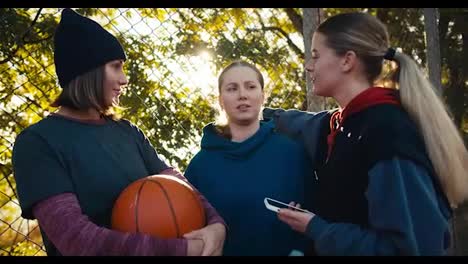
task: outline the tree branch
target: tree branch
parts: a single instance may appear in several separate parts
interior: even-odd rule
[[[262,28],[266,26],[264,24],[263,21],[262,17],[259,13],[258,10],[254,10],[254,12],[256,15],[260,24],[261,24]]]
[[[301,59],[304,59],[304,52],[292,41],[287,33],[282,29],[278,27],[263,27],[262,29],[265,31],[275,31],[280,33],[286,40],[288,44]]]
[[[284,8],[284,10],[291,21],[295,29],[303,36],[303,20],[302,16],[295,11],[294,8]]]
[[[0,65],[5,63],[11,60],[14,55],[15,57],[15,55],[21,46],[27,43],[26,41],[25,43],[25,38],[31,30],[37,21],[38,18],[43,8],[40,8],[35,17],[31,23],[29,27],[23,34],[16,48],[4,59],[0,61]]]
[[[260,23],[261,27],[260,29],[247,29],[247,31],[261,31],[259,30],[266,31],[275,31],[280,33],[286,40],[288,44],[298,56],[302,59],[304,59],[304,52],[298,47],[294,43],[290,38],[288,34],[282,29],[278,27],[269,26],[265,26],[261,16],[257,11],[253,12],[257,15],[259,23]],[[302,28],[300,31],[302,35]],[[301,24],[302,22],[302,17],[301,19]],[[294,9],[293,12],[295,12]]]
[[[53,36],[54,35],[50,35],[47,37],[39,39],[27,40],[26,42],[26,40],[22,43],[25,44],[36,44],[41,42],[46,41],[52,38]]]
[[[439,37],[441,52],[441,58],[448,58],[448,40],[447,42],[448,37],[447,35],[449,22],[449,18],[442,10],[440,14],[438,28],[439,26]]]

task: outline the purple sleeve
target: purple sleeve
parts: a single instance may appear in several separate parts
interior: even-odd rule
[[[40,227],[62,255],[78,255],[83,256],[110,255],[132,255],[159,256],[180,255],[185,256],[187,253],[187,239],[160,239],[149,235],[125,233],[98,226],[89,220],[87,216],[82,213],[79,203],[76,197],[73,193],[64,193],[59,195],[53,196],[36,204],[33,208],[33,213],[40,225]]]
[[[201,200],[206,213],[207,223],[207,225],[216,223],[220,223],[224,225],[227,230],[227,226],[225,222],[221,216],[220,216],[216,210],[207,200],[200,192],[198,192],[194,186],[190,184],[190,183],[180,172],[175,169],[171,167],[159,173],[162,174],[171,175],[177,177],[182,180],[186,182],[196,190]]]

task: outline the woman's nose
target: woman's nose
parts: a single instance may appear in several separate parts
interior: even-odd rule
[[[308,60],[305,66],[306,71],[311,72],[313,72],[313,66],[312,59]]]
[[[124,74],[121,79],[120,82],[121,85],[127,85],[128,83],[128,79],[126,75]]]
[[[244,88],[239,88],[238,92],[239,90],[239,98],[245,98],[246,94],[246,92]]]

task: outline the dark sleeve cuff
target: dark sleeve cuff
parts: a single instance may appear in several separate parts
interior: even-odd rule
[[[307,226],[306,225],[306,230],[305,232],[306,236],[310,238],[315,241],[319,238],[329,223],[322,218],[316,215],[309,221],[309,222]]]
[[[262,115],[264,119],[273,119],[278,117],[278,114],[285,111],[284,109],[276,108],[264,108],[262,112]]]

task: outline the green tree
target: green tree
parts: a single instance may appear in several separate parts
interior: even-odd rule
[[[267,77],[271,94],[268,105],[287,108],[299,108],[305,99],[301,58],[301,53],[290,35],[296,34],[296,42],[301,39],[282,10],[194,9],[153,9],[125,10],[82,8],[75,11],[95,19],[119,37],[128,55],[126,69],[130,82],[121,102],[125,107],[122,111],[123,117],[131,120],[141,127],[163,158],[173,165],[183,170],[191,157],[197,149],[202,127],[215,119],[216,112],[212,106],[216,103],[216,92],[204,92],[192,82],[186,80],[186,72],[196,70],[189,60],[201,51],[211,52],[211,58],[208,62],[214,75],[231,60],[242,58],[249,60],[259,65]],[[14,190],[15,184],[11,166],[11,151],[16,135],[26,127],[38,121],[55,109],[48,106],[61,90],[56,81],[53,60],[53,34],[59,19],[60,9],[0,9],[1,22],[0,29],[0,162],[2,168],[0,179],[0,210],[2,217],[0,236],[2,242],[0,246],[2,254],[33,254],[35,237],[39,237],[36,221],[24,221],[20,216],[20,211]],[[139,33],[146,27],[150,33]],[[216,79],[206,81],[212,82],[216,88]]]
[[[216,77],[221,69],[233,60],[244,59],[258,65],[266,77],[269,96],[265,105],[272,107],[305,109],[306,91],[304,68],[304,53],[302,27],[302,14],[300,8],[266,9],[187,9],[110,9],[82,8],[75,11],[95,19],[116,35],[122,42],[128,56],[126,70],[130,82],[122,98],[122,115],[142,128],[163,158],[182,171],[198,148],[202,127],[215,119],[216,111],[213,107],[216,103],[217,83]],[[60,9],[44,8],[29,8],[21,9],[5,8],[0,10],[0,122],[0,226],[0,254],[35,254],[37,245],[15,234],[24,234],[40,245],[40,237],[34,221],[22,224],[19,214],[19,208],[14,189],[15,184],[11,166],[11,150],[16,136],[21,130],[55,110],[48,105],[61,92],[55,77],[52,36],[59,19]],[[439,28],[440,32],[444,93],[457,125],[466,130],[467,78],[467,40],[466,9],[441,9]],[[341,12],[358,11],[369,12],[383,20],[389,27],[392,46],[399,47],[425,65],[424,28],[421,9],[365,8],[324,8],[324,18]],[[209,54],[208,58],[200,60],[201,54]],[[204,67],[208,69],[209,75],[199,69]],[[337,106],[331,99],[328,107]]]
[[[446,96],[447,102],[453,114],[454,120],[457,126],[463,129],[465,133],[465,142],[468,142],[468,137],[466,137],[468,130],[467,114],[468,106],[468,68],[467,64],[468,56],[468,8],[455,9],[451,8],[449,9],[440,9],[440,14],[439,27],[441,46],[442,65],[446,79],[443,80],[444,88],[444,95]]]

